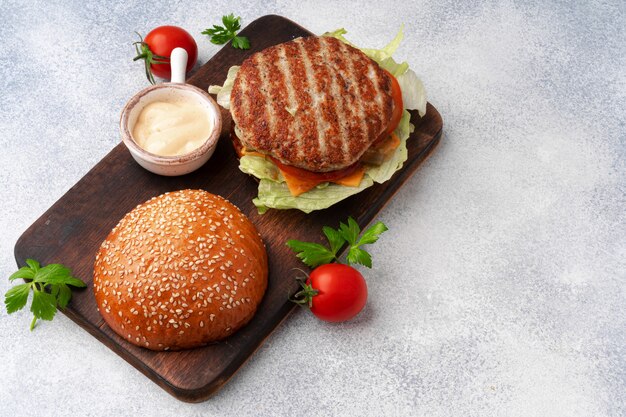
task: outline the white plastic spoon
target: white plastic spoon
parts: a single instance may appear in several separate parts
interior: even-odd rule
[[[171,83],[185,83],[186,75],[186,68],[188,60],[188,54],[186,50],[182,48],[178,47],[171,51],[170,57],[171,77]]]

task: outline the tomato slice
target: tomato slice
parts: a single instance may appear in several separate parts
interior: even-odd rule
[[[239,159],[243,156],[243,146],[235,132],[235,123],[233,122],[231,123],[230,132],[230,137],[233,144],[234,149]]]
[[[330,182],[347,176],[357,171],[360,167],[360,163],[357,162],[348,167],[338,170],[326,172],[313,172],[293,166],[283,164],[274,157],[268,156],[269,159],[281,170],[296,178],[304,180],[314,180],[322,182]]]
[[[391,80],[392,94],[392,99],[394,104],[393,108],[392,115],[387,128],[374,142],[374,144],[379,144],[389,137],[389,136],[398,126],[403,114],[403,104],[402,93],[399,84],[397,80],[392,74],[385,70],[383,70],[387,73]]]
[[[389,76],[391,80],[392,84],[392,96],[394,103],[394,108],[392,114],[386,133],[389,134],[393,132],[397,127],[402,117],[403,111],[403,105],[402,92],[398,82],[396,78],[392,74],[385,70],[385,71]]]

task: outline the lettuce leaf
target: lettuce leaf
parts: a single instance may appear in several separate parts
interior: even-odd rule
[[[295,208],[307,213],[316,210],[324,209],[329,207],[344,199],[356,194],[373,185],[373,180],[367,176],[365,176],[358,187],[350,187],[326,183],[296,197],[292,196],[285,183],[264,179],[260,180],[258,192],[258,197],[252,201],[257,207],[258,211],[262,214],[270,208],[279,209],[288,209]]]
[[[360,192],[376,183],[382,183],[390,179],[396,171],[402,167],[408,156],[406,142],[414,127],[410,122],[410,113],[405,110],[398,126],[394,132],[400,140],[400,144],[391,157],[379,166],[369,166],[366,170],[364,177],[358,187],[353,187],[324,183],[311,190],[296,197],[292,196],[279,170],[274,164],[260,156],[248,155],[241,156],[239,168],[243,172],[254,176],[260,180],[257,198],[252,201],[257,207],[260,214],[265,213],[269,208],[280,209],[286,209],[295,208],[308,213],[315,210],[325,209],[342,200]]]
[[[347,40],[344,36],[347,32],[344,28],[341,28],[331,32],[325,32],[322,36],[334,37],[349,45],[354,47],[360,50],[373,60],[380,64],[391,58],[393,54],[398,48],[404,37],[403,33],[404,25],[402,25],[399,31],[392,41],[383,48],[382,49],[360,48]],[[408,68],[408,63],[406,67]]]
[[[398,63],[392,58],[392,54],[395,53],[403,39],[403,30],[404,26],[402,25],[398,33],[393,40],[388,43],[383,49],[377,49],[359,48],[350,42],[345,38],[346,30],[342,28],[331,32],[324,33],[323,36],[327,36],[334,37],[362,51],[369,57],[375,61],[383,68],[392,74],[398,81],[402,92],[404,107],[410,110],[414,109],[418,110],[419,115],[423,117],[426,112],[426,103],[427,101],[426,92],[423,84],[414,71],[410,70],[407,62]]]
[[[403,62],[399,64],[395,62],[393,58],[389,57],[391,58],[387,58],[378,64],[382,67],[382,68],[386,70],[398,79],[401,76],[409,70],[409,66],[407,62]]]
[[[402,92],[403,104],[406,109],[417,109],[420,116],[422,117],[426,114],[427,99],[426,92],[423,83],[411,69],[409,69],[403,74],[397,77],[396,78]]]
[[[263,157],[251,155],[243,155],[240,159],[239,169],[243,172],[254,176],[259,179],[266,179],[278,182],[285,182],[277,166]]]
[[[237,74],[240,67],[238,66],[233,66],[229,68],[227,76],[223,86],[215,85],[209,86],[208,91],[211,94],[217,94],[216,100],[219,105],[226,109],[230,109],[230,96],[234,83]]]
[[[409,123],[410,115],[405,109],[401,120],[395,132],[401,142],[399,146],[391,157],[379,166],[369,167],[366,172],[366,175],[370,177],[375,183],[383,183],[390,179],[397,170],[401,169],[408,156],[406,141],[413,130],[414,126]]]

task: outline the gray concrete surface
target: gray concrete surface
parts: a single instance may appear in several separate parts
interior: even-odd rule
[[[130,415],[169,416],[293,416],[626,416],[626,232],[625,221],[626,7],[623,2],[443,1],[332,2],[278,1],[261,2],[193,1],[150,2],[4,1],[0,7],[0,199],[2,203],[0,255],[0,293],[9,289],[8,276],[15,268],[12,247],[22,232],[120,141],[117,126],[120,109],[131,94],[146,85],[140,64],[131,62],[134,34],[167,23],[183,26],[196,36],[204,63],[220,49],[198,34],[229,11],[242,15],[245,24],[264,14],[279,13],[318,33],[344,26],[358,45],[383,46],[405,22],[407,35],[396,57],[407,60],[424,81],[431,101],[444,116],[446,137],[437,151],[378,217],[391,229],[372,250],[375,269],[365,272],[371,294],[365,312],[354,321],[343,325],[325,325],[301,310],[290,316],[218,395],[203,404],[186,404],[175,400],[62,314],[29,333],[30,312],[9,315],[0,307],[0,416],[107,416]]]

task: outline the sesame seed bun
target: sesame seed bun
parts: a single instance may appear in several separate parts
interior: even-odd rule
[[[133,344],[155,350],[175,350],[196,347],[225,338],[247,323],[253,316],[267,287],[267,255],[262,241],[254,225],[233,205],[223,198],[201,190],[183,190],[160,195],[138,206],[126,215],[110,233],[99,249],[94,266],[94,292],[99,311],[112,330]]]

